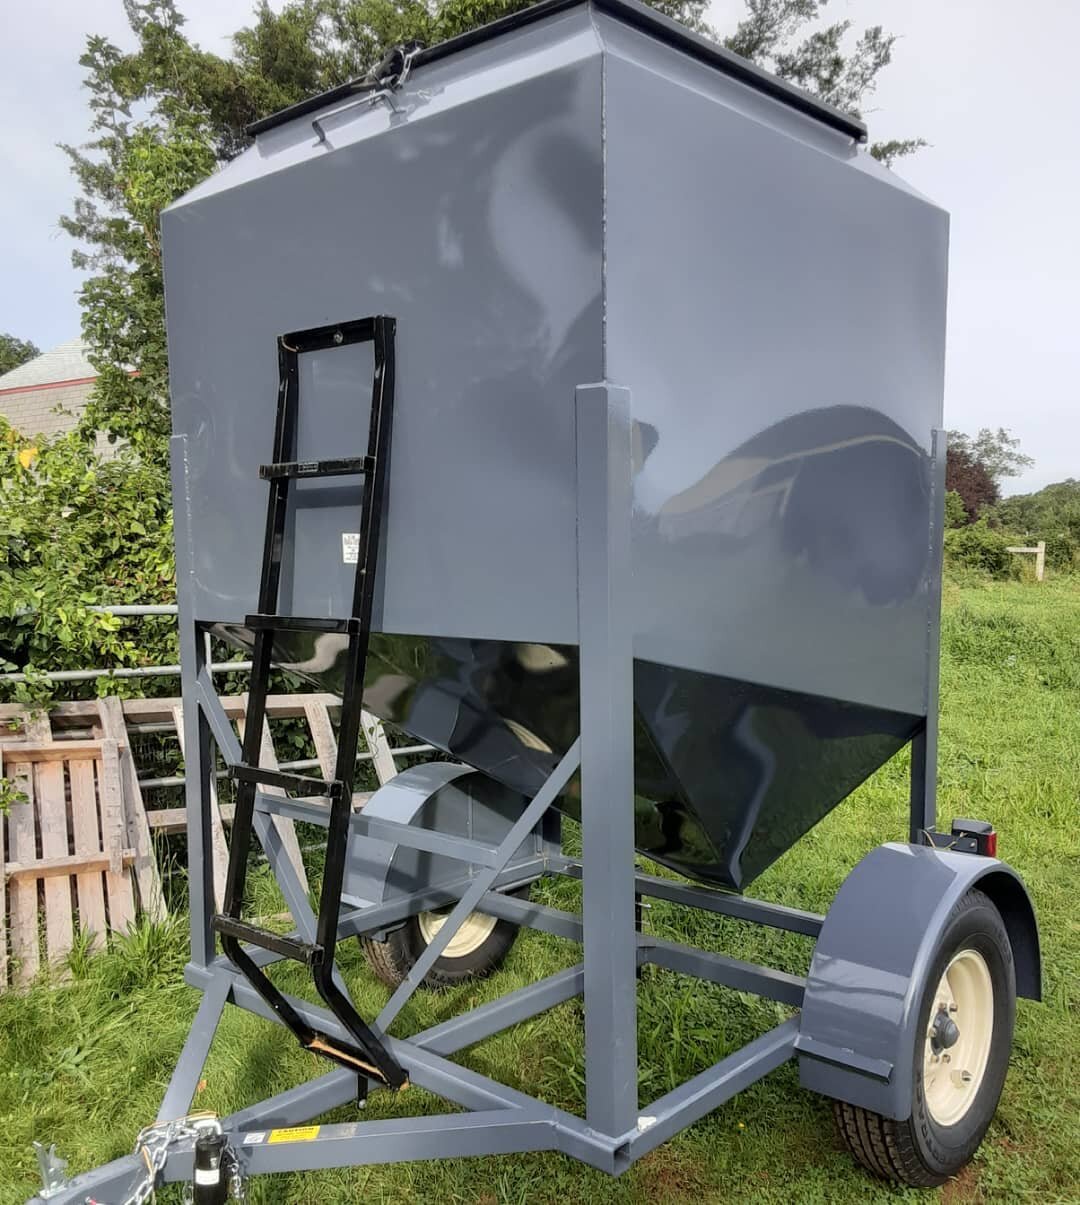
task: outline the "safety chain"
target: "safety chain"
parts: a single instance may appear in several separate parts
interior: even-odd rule
[[[186,1140],[195,1140],[204,1133],[220,1134],[223,1130],[216,1114],[207,1112],[191,1114],[171,1121],[155,1123],[141,1130],[136,1140],[134,1153],[142,1158],[145,1165],[145,1174],[121,1205],[142,1205],[155,1199],[155,1188],[158,1177],[165,1167],[170,1150],[176,1143]],[[230,1194],[235,1201],[244,1202],[246,1197],[238,1160],[234,1152],[226,1145],[223,1157],[229,1177]],[[191,1201],[192,1188],[189,1184],[185,1189],[185,1201]]]

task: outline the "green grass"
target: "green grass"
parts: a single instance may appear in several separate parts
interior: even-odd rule
[[[1044,939],[1045,1003],[1020,1002],[1011,1070],[996,1120],[972,1167],[938,1193],[907,1193],[878,1183],[856,1169],[834,1136],[828,1103],[801,1090],[791,1064],[754,1086],[614,1180],[554,1154],[405,1165],[255,1180],[251,1200],[282,1203],[435,1202],[866,1202],[907,1200],[1080,1202],[1080,811],[1080,583],[1076,579],[947,588],[942,657],[941,816],[989,816],[998,824],[1001,854],[1023,874],[1034,896]],[[54,1140],[76,1170],[126,1153],[138,1128],[153,1117],[198,999],[182,982],[183,932],[179,924],[142,930],[103,957],[75,956],[72,985],[37,984],[25,995],[0,995],[0,1202],[20,1202],[37,1186],[30,1139]],[[641,1098],[645,1103],[776,1022],[783,1010],[757,999],[649,970],[639,987]],[[905,832],[906,763],[902,757],[881,770],[754,885],[760,896],[823,911],[845,874],[868,848]],[[575,1001],[466,1052],[465,1063],[575,1112],[583,1106],[581,1006]],[[277,1028],[231,1009],[212,1052],[198,1106],[230,1111],[323,1070]],[[576,948],[531,932],[520,938],[504,970],[490,982],[414,999],[395,1032],[436,1021],[574,961]],[[805,970],[810,950],[806,940],[655,905],[648,918],[655,931],[795,971]],[[398,1099],[376,1092],[367,1115],[440,1111],[442,1104],[415,1087]],[[374,1011],[388,994],[368,976],[354,945],[343,968],[364,1007]],[[576,885],[560,882],[540,888],[547,901],[573,908]],[[175,1187],[158,1194],[162,1201],[179,1201]]]

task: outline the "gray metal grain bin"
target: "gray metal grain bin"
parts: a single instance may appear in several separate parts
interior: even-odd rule
[[[702,880],[741,888],[908,740],[927,711],[936,554],[931,535],[931,431],[941,425],[947,217],[868,155],[853,123],[659,18],[625,3],[614,13],[579,4],[428,60],[386,101],[340,94],[267,125],[251,148],[169,208],[163,220],[174,429],[186,436],[193,617],[244,642],[243,615],[255,609],[266,493],[257,469],[271,451],[279,334],[385,312],[397,318],[397,383],[390,473],[365,706],[522,792],[533,793],[577,733],[574,388],[604,379],[629,389],[634,423],[633,590],[622,600],[634,622],[638,847]],[[359,488],[349,483],[298,482],[280,610],[312,616],[347,614]],[[368,345],[303,356],[302,456],[347,455],[364,444],[372,369]],[[281,638],[280,657],[332,689],[342,637],[322,634],[304,647]]]

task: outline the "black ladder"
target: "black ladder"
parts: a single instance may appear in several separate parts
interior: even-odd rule
[[[272,463],[260,467],[260,477],[269,482],[269,498],[257,613],[245,618],[254,638],[242,762],[229,770],[237,785],[223,912],[212,919],[226,956],[306,1048],[358,1073],[362,1093],[371,1078],[398,1089],[406,1083],[406,1074],[334,980],[334,960],[349,832],[366,659],[368,647],[394,393],[394,318],[378,316],[286,334],[278,339],[279,388]],[[279,935],[245,922],[241,916],[256,799],[260,785],[329,798],[330,812],[325,862],[314,943]],[[348,637],[336,768],[332,781],[262,768],[259,759],[275,637],[278,632],[338,633]],[[362,507],[351,613],[343,619],[311,618],[276,614],[290,484],[293,479],[353,475],[363,477]],[[363,342],[373,343],[374,370],[367,455],[358,457],[308,461],[296,461],[300,355]],[[313,1029],[274,985],[243,943],[301,962],[311,969],[316,989],[353,1041],[347,1043]]]

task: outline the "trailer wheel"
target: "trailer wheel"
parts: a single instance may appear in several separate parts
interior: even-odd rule
[[[519,926],[475,911],[466,920],[428,973],[423,982],[428,988],[449,988],[469,979],[485,977],[499,968],[517,937]],[[445,922],[449,908],[421,913],[390,933],[384,942],[362,937],[361,942],[369,967],[381,981],[392,988],[398,986]],[[528,898],[530,889],[526,886],[512,893],[520,898]]]
[[[967,1165],[984,1137],[999,1102],[1006,1075],[1013,1034],[1016,992],[1011,944],[998,910],[985,894],[973,889],[956,904],[947,922],[926,982],[930,985],[921,1001],[919,1033],[926,1036],[915,1047],[913,1114],[902,1123],[845,1102],[834,1101],[834,1110],[841,1136],[855,1158],[873,1174],[909,1185],[926,1188],[939,1185]]]

